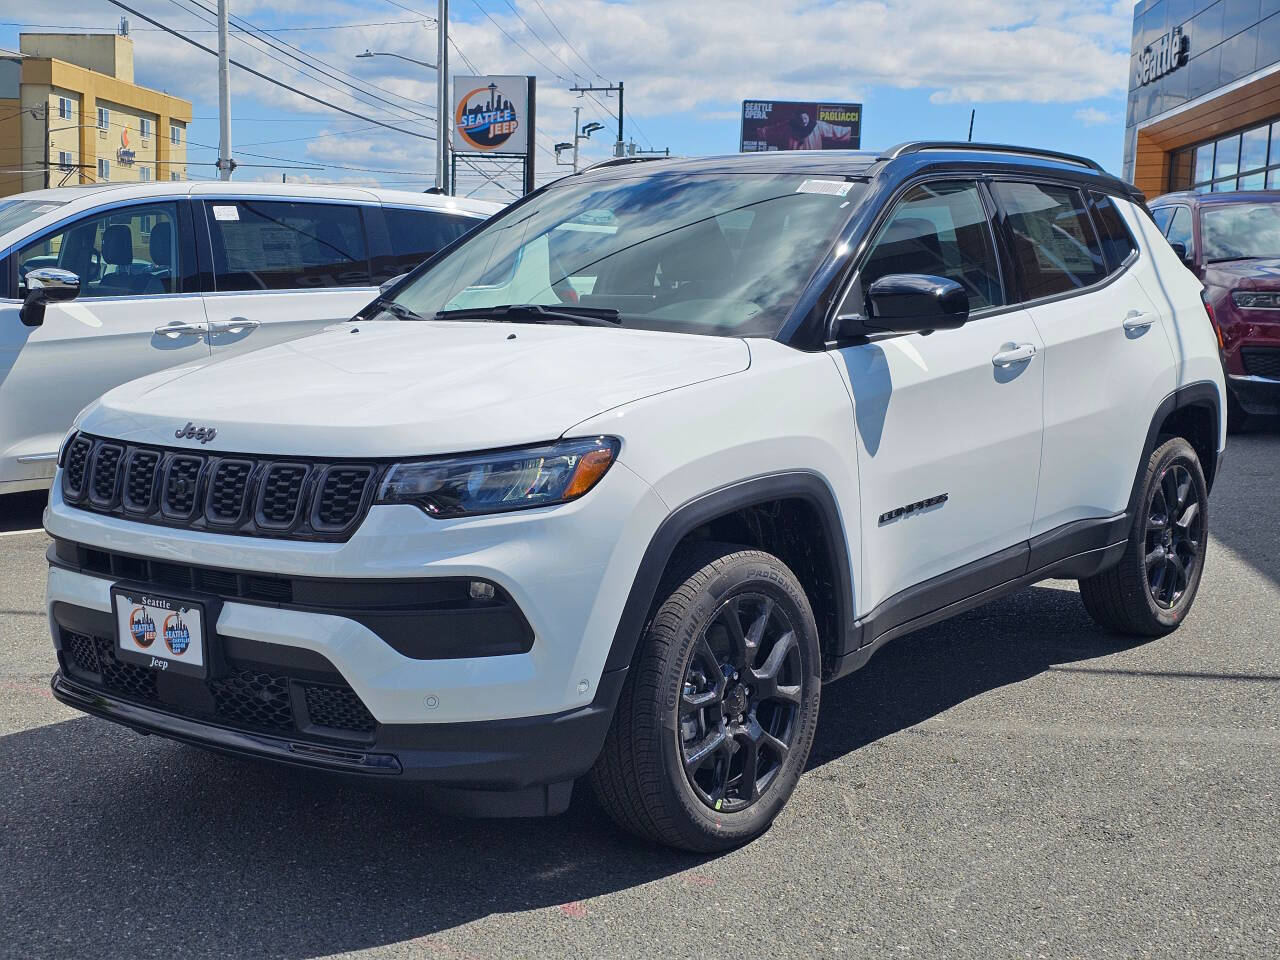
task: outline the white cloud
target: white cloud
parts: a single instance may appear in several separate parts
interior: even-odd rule
[[[1074,116],[1077,121],[1088,127],[1115,124],[1119,122],[1119,118],[1112,114],[1094,107],[1087,107],[1075,111]]]

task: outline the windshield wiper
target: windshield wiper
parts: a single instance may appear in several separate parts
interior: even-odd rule
[[[372,306],[379,310],[389,313],[402,320],[411,321],[419,321],[427,319],[407,307],[395,301],[379,297],[373,302]]]
[[[500,322],[537,323],[569,322],[580,325],[613,327],[622,324],[620,312],[615,309],[567,305],[551,307],[539,304],[510,304],[488,307],[467,308],[440,311],[435,314],[436,320],[461,320],[476,319]]]

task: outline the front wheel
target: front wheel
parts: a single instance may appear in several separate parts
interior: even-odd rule
[[[676,561],[660,592],[659,604],[634,657],[601,755],[591,773],[591,784],[602,805],[622,827],[656,842],[686,850],[713,852],[736,847],[765,831],[790,797],[807,760],[816,727],[821,683],[821,659],[815,620],[805,592],[790,569],[770,553],[706,543]]]
[[[1197,453],[1183,437],[1168,439],[1151,454],[1144,477],[1143,489],[1124,556],[1116,566],[1080,582],[1081,595],[1088,613],[1099,625],[1118,632],[1157,637],[1174,630],[1183,620],[1193,604],[1202,575],[1208,536],[1208,490]]]

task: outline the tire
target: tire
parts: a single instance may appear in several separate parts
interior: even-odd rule
[[[621,827],[657,843],[689,851],[716,852],[736,847],[764,833],[792,794],[810,752],[818,716],[821,681],[821,657],[815,620],[805,592],[791,570],[771,554],[724,544],[702,544],[673,559],[655,602],[655,609],[631,663],[602,752],[589,776],[599,803]],[[748,764],[753,764],[754,779],[745,775]]]
[[[1081,596],[1088,613],[1100,626],[1119,633],[1158,637],[1179,627],[1194,603],[1204,566],[1209,524],[1207,486],[1196,452],[1184,438],[1176,437],[1165,440],[1149,457],[1142,485],[1142,492],[1125,552],[1119,564],[1090,578],[1079,581]]]

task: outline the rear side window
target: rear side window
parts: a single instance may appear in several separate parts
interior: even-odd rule
[[[1092,193],[1091,198],[1095,220],[1100,236],[1108,269],[1113,272],[1119,269],[1137,249],[1135,242],[1114,200],[1105,194]]]
[[[453,241],[468,232],[483,221],[427,209],[411,209],[384,207],[383,211],[389,235],[391,255],[378,258],[373,271],[380,277],[389,277],[408,272]]]
[[[1025,298],[1029,300],[1068,292],[1088,286],[1105,278],[1107,272],[1101,247],[1088,217],[1081,193],[1076,189],[1063,186],[1034,183],[998,182],[993,184],[993,191],[1005,213],[1009,237],[1024,289]]]
[[[355,205],[249,200],[205,201],[213,248],[216,288],[220,291],[308,289],[371,285],[361,211]]]
[[[1004,303],[999,273],[988,220],[976,185],[968,182],[933,182],[912,187],[901,199],[876,239],[860,274],[864,292],[878,279],[888,274],[921,274],[944,277],[961,283],[969,296],[971,309],[976,310]]]

